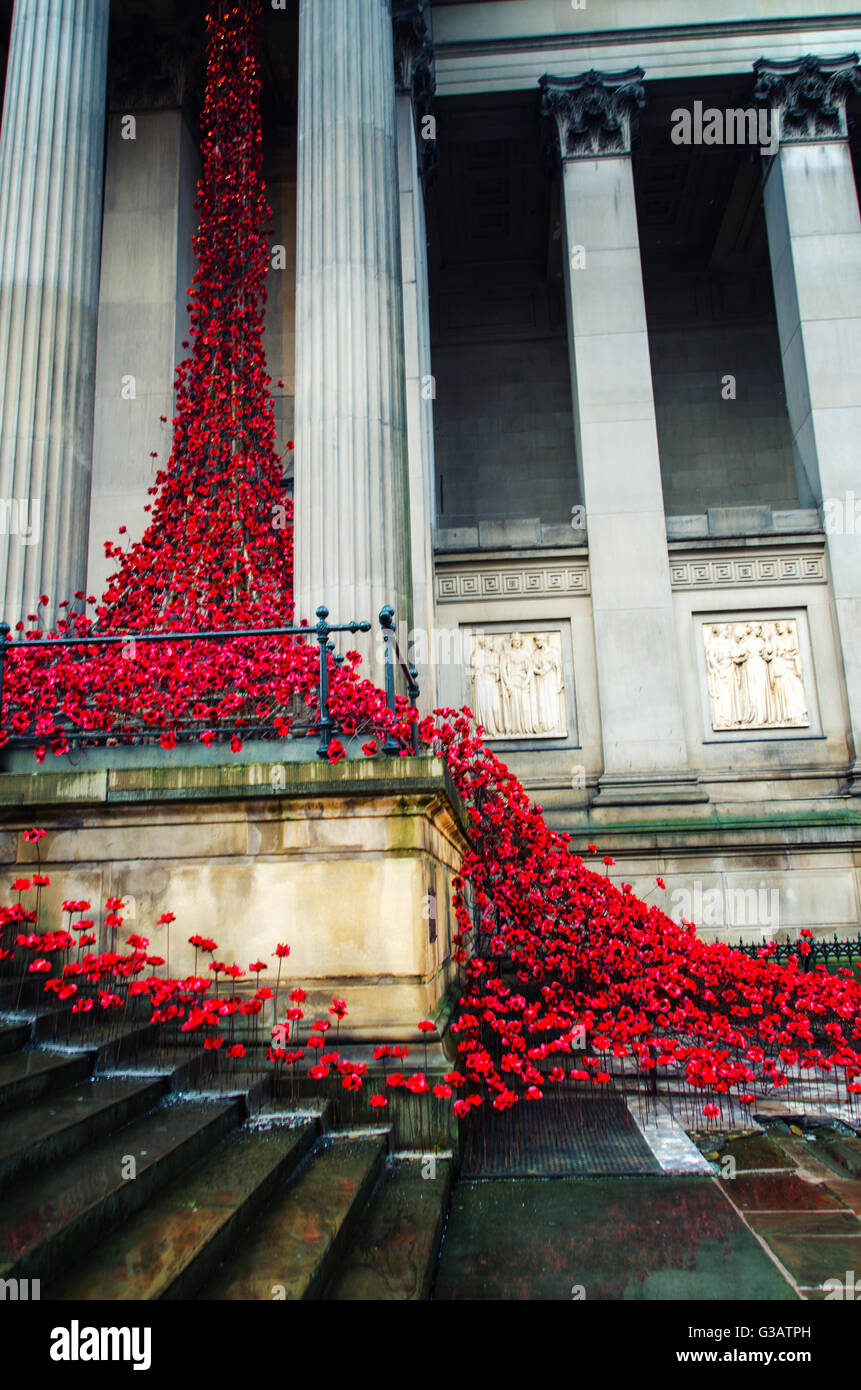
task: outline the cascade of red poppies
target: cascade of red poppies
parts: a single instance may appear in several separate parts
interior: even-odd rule
[[[234,752],[248,729],[277,737],[287,735],[299,704],[316,708],[316,649],[291,638],[51,648],[52,637],[285,626],[292,622],[292,510],[275,444],[275,420],[263,346],[270,213],[262,178],[260,44],[261,0],[221,0],[206,17],[208,41],[198,228],[193,241],[199,264],[189,295],[191,352],[176,372],[176,411],[170,457],[154,478],[149,524],[138,543],[105,542],[106,555],[118,565],[99,603],[79,592],[54,632],[42,632],[37,613],[17,626],[32,650],[16,650],[7,658],[1,743],[11,735],[37,740],[37,758],[66,752],[71,734],[104,733],[122,740],[157,737],[168,749],[181,737],[229,740]],[[377,730],[390,723],[381,694],[367,682],[351,686],[353,709],[361,691],[364,714],[349,721],[353,729]],[[333,708],[343,707],[340,687],[354,662],[331,671]]]
[[[262,181],[262,138],[260,104],[260,0],[223,1],[207,18],[208,43],[206,92],[202,116],[202,175],[198,196],[199,224],[193,243],[199,264],[190,293],[191,356],[177,368],[173,444],[166,468],[156,475],[152,519],[141,541],[129,549],[107,543],[104,550],[119,565],[98,609],[99,629],[116,631],[279,624],[291,621],[291,536],[281,463],[275,448],[275,421],[262,341],[268,260],[265,232],[272,220]]]
[[[591,872],[570,848],[570,836],[552,831],[515,777],[484,744],[467,711],[443,710],[440,721],[423,720],[419,732],[445,758],[468,808],[475,846],[465,859],[454,902],[459,928],[454,947],[465,976],[455,1031],[460,1061],[454,1084],[472,1089],[455,1103],[459,1115],[488,1097],[497,1109],[542,1097],[549,1086],[626,1087],[635,1079],[704,1091],[714,1098],[703,1109],[707,1117],[717,1117],[722,1096],[748,1107],[760,1096],[792,1090],[831,1085],[833,1098],[854,1104],[861,1091],[861,987],[855,970],[802,969],[812,934],[806,930],[786,967],[769,959],[774,946],[764,945],[754,958],[721,942],[702,942],[691,923],[680,924],[608,877],[614,861],[605,855],[606,874]]]

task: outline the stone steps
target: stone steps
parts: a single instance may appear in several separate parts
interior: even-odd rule
[[[0,1024],[0,1056],[16,1051],[25,1046],[31,1039],[31,1026],[29,1022],[21,1020],[7,1022]]]
[[[119,1033],[92,1031],[88,1046],[75,1051],[27,1047],[0,1056],[0,1275],[41,1280],[45,1297],[64,1300],[243,1299],[419,1299],[429,1295],[449,1190],[451,1165],[443,1159],[430,1182],[422,1176],[422,1160],[390,1163],[380,1182],[391,1130],[374,1126],[336,1134],[329,1129],[332,1106],[270,1104],[266,1116],[243,1123],[250,1110],[263,1103],[267,1087],[254,1071],[224,1078],[208,1076],[209,1093],[189,1092],[201,1075],[201,1057],[168,1050],[142,1057],[138,1069],[112,1070]],[[8,1045],[30,1039],[28,1020],[5,1023],[15,1032]],[[94,1072],[102,1060],[109,1070],[103,1077]]]
[[[429,1299],[434,1277],[452,1182],[452,1160],[416,1156],[387,1164],[383,1179],[358,1224],[353,1238],[325,1294],[327,1301],[412,1301]]]
[[[38,1277],[48,1283],[125,1220],[151,1201],[155,1193],[203,1155],[242,1119],[242,1103],[238,1098],[222,1102],[162,1103],[155,1111],[129,1124],[49,1170],[21,1183],[0,1200],[0,1264],[9,1264],[16,1277]],[[135,1177],[128,1177],[129,1157],[135,1160]]]
[[[5,1116],[0,1136],[0,1194],[22,1178],[32,1176],[38,1169],[63,1160],[156,1106],[166,1090],[167,1078],[143,1076],[139,1079],[131,1078],[88,1079],[17,1108]]]
[[[199,1297],[208,1300],[292,1300],[320,1298],[348,1244],[381,1173],[386,1147],[385,1135],[376,1134],[365,1137],[330,1135],[319,1142],[305,1167],[292,1183],[273,1200],[254,1229],[225,1262],[221,1270],[201,1288]]]
[[[6,1116],[11,1108],[35,1102],[50,1092],[90,1077],[96,1058],[96,1049],[87,1050],[71,1053],[39,1049],[28,1049],[0,1057],[0,1114]]]
[[[73,1014],[69,1004],[58,1004],[34,985],[25,989],[24,997],[18,1000],[16,991],[0,990],[0,1013],[4,1014],[0,1031],[5,1027],[28,1028],[28,1038],[34,1042],[73,1047],[99,1045],[108,1057],[110,1048],[114,1048],[112,1062],[127,1057],[146,1047],[153,1047],[159,1039],[159,1026],[148,1023],[144,1017],[128,1009],[123,1011],[121,1024],[112,1014],[105,1015],[97,1008],[92,1012]]]
[[[245,1128],[222,1139],[215,1149],[174,1183],[165,1188],[72,1271],[49,1286],[45,1297],[67,1300],[119,1299],[128,1300],[178,1299],[191,1297],[230,1255],[230,1251],[275,1192],[292,1176],[320,1133],[319,1121],[307,1121],[294,1125],[278,1125],[268,1129]]]

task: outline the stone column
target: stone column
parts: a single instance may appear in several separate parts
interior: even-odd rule
[[[435,391],[431,371],[427,239],[423,189],[436,163],[436,132],[431,107],[435,85],[432,41],[428,25],[427,4],[422,0],[396,0],[393,4],[402,280],[405,348],[406,409],[413,606],[413,649],[420,674],[424,706],[430,708],[437,702],[435,679],[433,530],[435,521],[433,406]]]
[[[0,581],[4,617],[11,621],[34,610],[41,592],[49,594],[53,604],[84,586],[86,574],[105,121],[105,101],[109,0],[15,0],[0,144],[0,500],[4,509],[0,543]]]
[[[399,225],[393,40],[389,0],[301,0],[299,49],[295,477],[295,568],[296,618],[313,620],[317,604],[326,603],[333,621],[375,620],[384,603],[392,603],[398,619],[411,623],[410,547],[407,480],[404,337]]]
[[[850,791],[861,796],[861,540],[854,521],[855,496],[860,494],[858,453],[861,430],[861,224],[852,160],[847,138],[846,95],[861,88],[857,54],[826,61],[811,57],[786,62],[758,60],[756,98],[780,114],[780,146],[764,170],[764,200],[788,409],[794,438],[797,467],[813,504],[823,507],[834,607],[844,666],[852,763]]]
[[[707,799],[688,766],[674,619],[631,158],[631,129],[637,110],[644,102],[641,68],[618,74],[589,73],[575,78],[542,77],[542,110],[562,159],[565,256],[571,369],[576,443],[586,513],[604,764],[596,804],[615,804],[698,801]]]

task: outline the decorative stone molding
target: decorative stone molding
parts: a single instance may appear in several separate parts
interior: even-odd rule
[[[441,602],[451,602],[475,599],[507,599],[519,597],[549,597],[563,595],[586,595],[590,592],[588,563],[583,561],[565,564],[547,565],[526,564],[521,567],[506,566],[454,569],[445,568],[437,573],[437,599]]]
[[[646,102],[641,80],[645,72],[639,67],[617,73],[603,73],[593,69],[576,77],[567,78],[545,75],[540,80],[542,116],[555,123],[559,151],[563,160],[630,153],[635,132],[636,113]]]
[[[753,64],[757,80],[754,93],[757,101],[780,111],[781,141],[785,143],[828,138],[845,138],[847,134],[846,99],[851,92],[861,91],[858,53],[850,53],[840,58],[825,60],[809,55],[797,60],[780,61],[761,58]]]
[[[470,666],[472,685],[472,710],[489,739],[562,738],[567,736],[567,727],[561,631],[476,633],[472,635]]]
[[[826,575],[824,551],[795,553],[789,552],[760,555],[684,558],[670,560],[671,582],[673,590],[720,588],[742,588],[763,585],[785,585],[807,583],[826,583]]]
[[[809,727],[810,721],[803,677],[797,624],[794,618],[773,620],[749,620],[737,622],[707,623],[702,624],[712,730],[771,730]]]

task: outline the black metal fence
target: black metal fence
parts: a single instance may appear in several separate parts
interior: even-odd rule
[[[56,648],[80,648],[190,642],[224,642],[244,638],[270,638],[293,637],[316,641],[318,647],[317,714],[309,724],[291,720],[291,731],[303,735],[313,731],[319,735],[316,756],[326,760],[336,728],[329,705],[329,657],[339,667],[345,658],[334,651],[333,633],[369,633],[372,625],[367,619],[340,624],[328,623],[329,611],[323,604],[316,611],[317,623],[313,626],[287,626],[250,629],[212,629],[192,631],[135,632],[56,638],[37,643],[32,640],[11,640],[9,623],[0,622],[0,722],[2,718],[4,693],[12,677],[8,657],[16,651],[26,651],[28,655],[42,655]],[[414,710],[420,694],[416,668],[405,663],[398,644],[392,607],[386,605],[379,614],[385,653],[385,689],[387,710],[396,717],[396,673],[403,674],[406,697]],[[124,728],[86,729],[69,721],[59,727],[66,740],[91,745],[155,739],[156,732]],[[5,748],[23,748],[47,742],[50,736],[8,733]],[[382,752],[395,755],[402,751],[390,728]],[[183,739],[196,738],[210,726],[186,726],[179,732]],[[253,727],[243,723],[242,732],[247,737],[256,733],[271,733],[270,726]],[[412,727],[412,753],[418,753],[418,733],[415,721]]]
[[[819,937],[815,939],[802,938],[774,943],[752,943],[739,940],[736,949],[755,957],[762,951],[763,945],[773,945],[766,958],[784,965],[792,955],[798,957],[802,970],[811,970],[821,963],[827,968],[850,967],[861,961],[861,933],[852,938],[838,939],[836,934],[830,939]]]

